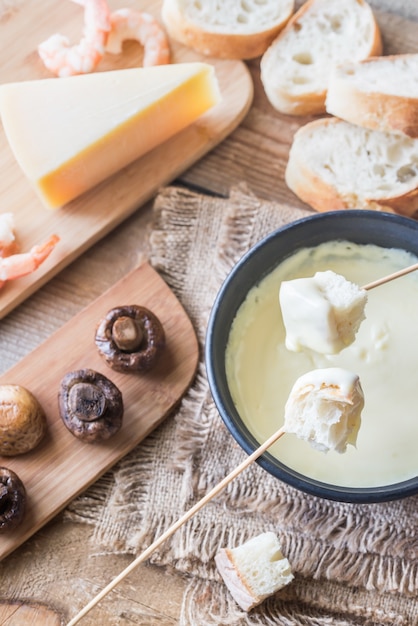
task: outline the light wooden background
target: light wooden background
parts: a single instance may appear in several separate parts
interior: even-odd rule
[[[88,250],[2,321],[0,327],[0,369],[4,372],[135,266],[147,250],[147,239],[152,217],[152,202],[140,208],[121,225]],[[16,599],[43,602],[71,617],[81,598],[86,603],[133,560],[129,555],[102,554],[91,540],[92,530],[89,526],[63,522],[59,515],[0,564],[0,597],[7,600]],[[304,206],[285,186],[283,178],[290,143],[295,130],[309,119],[296,119],[279,115],[267,102],[259,78],[259,61],[247,63],[256,86],[253,105],[240,126],[222,143],[200,161],[185,172],[177,181],[196,189],[226,196],[231,185],[244,181],[262,198],[288,202],[296,206]],[[144,565],[134,572],[82,622],[87,626],[101,626],[138,624],[145,626],[173,626],[178,623],[182,598],[187,581],[175,572]],[[418,51],[418,23],[393,14],[377,13],[382,28],[386,53]],[[391,3],[413,12],[417,10],[417,2]],[[10,622],[10,626],[22,626],[22,622]]]

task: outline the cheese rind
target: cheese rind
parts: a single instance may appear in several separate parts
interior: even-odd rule
[[[162,143],[191,124],[220,101],[220,93],[213,66],[205,63],[184,63],[144,68],[136,68],[89,74],[57,79],[53,78],[0,85],[0,115],[9,144],[21,169],[34,186],[47,207],[56,208],[64,205]]]

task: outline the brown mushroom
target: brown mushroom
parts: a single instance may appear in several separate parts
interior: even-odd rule
[[[92,443],[107,440],[118,432],[122,425],[123,414],[124,410],[122,395],[117,386],[105,376],[91,369],[81,369],[66,374],[62,380],[59,393],[59,408],[61,417],[65,425],[74,436],[88,443]]]
[[[0,532],[6,531],[17,527],[22,521],[25,515],[26,507],[26,491],[22,481],[15,472],[5,467],[0,467]]]
[[[111,309],[98,325],[95,337],[95,342],[100,354],[112,369],[123,372],[146,372],[153,368],[160,356],[165,346],[165,335],[163,327],[157,316],[147,308],[136,305],[126,305]]]
[[[6,384],[0,386],[0,453],[4,456],[11,456],[23,454],[35,448],[43,438],[46,432],[47,426],[46,416],[40,404],[33,394],[23,387],[19,385]]]

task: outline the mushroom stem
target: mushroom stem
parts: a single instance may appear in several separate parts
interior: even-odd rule
[[[95,370],[87,368],[67,373],[62,380],[58,396],[59,411],[64,424],[75,437],[87,443],[94,443],[104,441],[108,439],[119,431],[122,425],[123,414],[124,410],[122,394],[116,385],[110,380]]]
[[[125,305],[112,308],[99,323],[96,330],[95,342],[101,356],[109,366],[116,371],[144,373],[152,369],[156,364],[166,344],[164,329],[158,317],[151,311],[145,307],[137,305]]]
[[[102,390],[98,387],[90,383],[78,382],[71,387],[69,394],[69,401],[71,410],[80,420],[89,422],[97,420],[104,414],[106,407],[106,399]]]
[[[120,350],[133,352],[139,348],[143,340],[144,334],[142,329],[136,320],[128,316],[121,316],[115,320],[112,329],[112,336],[115,343]]]

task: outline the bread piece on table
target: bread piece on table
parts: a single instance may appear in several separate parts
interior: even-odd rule
[[[323,453],[333,449],[339,453],[345,453],[348,444],[356,445],[357,436],[361,423],[361,412],[364,406],[364,395],[358,375],[342,368],[333,367],[313,370],[299,377],[293,386],[285,406],[284,429],[287,433],[292,433]]]
[[[273,106],[282,113],[296,115],[311,115],[325,112],[325,101],[328,84],[329,74],[334,66],[346,60],[360,60],[382,54],[382,43],[379,29],[370,6],[363,0],[308,0],[295,14],[264,54],[261,61],[261,79],[267,96]]]
[[[298,197],[318,211],[325,211],[349,208],[383,210],[411,216],[418,208],[418,139],[413,139],[400,134],[386,133],[365,129],[336,118],[323,118],[304,125],[296,132],[290,150],[285,175],[286,184]]]
[[[235,600],[243,610],[248,611],[291,582],[294,577],[288,560],[283,556],[278,538],[273,532],[265,532],[234,548],[224,548],[214,557],[219,572]]]
[[[249,59],[262,55],[273,40],[288,21],[294,11],[294,0],[246,0],[245,3],[239,0],[185,0],[164,0],[162,7],[162,19],[169,35],[175,40],[208,56],[231,59]]]
[[[418,54],[403,54],[383,57],[376,57],[359,62],[346,62],[335,68],[331,73],[326,101],[327,112],[352,123],[372,129],[388,132],[400,132],[418,139]]]

